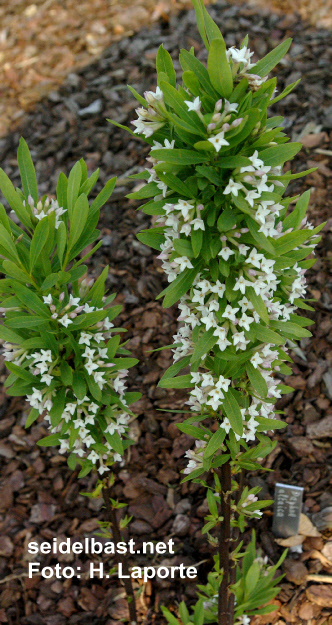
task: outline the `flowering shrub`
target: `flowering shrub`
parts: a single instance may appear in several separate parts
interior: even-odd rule
[[[10,372],[5,384],[9,395],[26,397],[31,407],[25,427],[29,426],[42,414],[52,433],[38,442],[41,446],[60,445],[60,453],[70,452],[68,463],[73,470],[78,462],[81,466],[80,477],[87,475],[96,464],[100,474],[110,470],[108,465],[120,460],[125,450],[131,443],[128,437],[128,425],[132,414],[127,405],[137,400],[140,394],[126,392],[125,380],[129,368],[137,362],[120,343],[119,329],[112,323],[122,306],[109,306],[117,294],[105,297],[105,283],[108,271],[107,266],[96,281],[86,278],[87,266],[83,263],[100,247],[101,241],[81,257],[83,250],[95,242],[99,234],[96,228],[100,210],[112,193],[116,179],[109,180],[94,201],[89,205],[88,196],[98,179],[98,170],[88,177],[86,165],[83,159],[75,164],[68,178],[61,172],[57,186],[57,199],[39,198],[34,168],[26,142],[21,138],[18,155],[23,192],[15,189],[3,170],[0,170],[0,188],[12,210],[8,218],[4,207],[0,204],[0,238],[1,270],[6,276],[0,283],[1,305],[4,321],[0,328],[0,337],[4,343],[6,365]]]
[[[276,417],[274,401],[292,389],[282,384],[275,374],[289,374],[287,342],[312,335],[305,327],[313,322],[295,313],[297,308],[313,310],[303,300],[306,287],[305,272],[315,261],[307,258],[318,244],[320,227],[313,228],[305,216],[309,200],[309,191],[298,197],[284,197],[289,181],[311,172],[282,173],[282,166],[300,150],[302,144],[290,142],[282,130],[282,117],[268,117],[267,108],[288,94],[297,83],[290,85],[276,96],[276,78],[268,78],[268,74],[287,52],[292,40],[286,40],[255,64],[246,37],[239,48],[226,48],[221,32],[207,12],[201,0],[193,0],[199,30],[208,52],[207,67],[195,57],[194,50],[182,50],[179,58],[183,73],[179,84],[170,54],[161,45],[157,55],[158,84],[155,91],[146,92],[143,97],[130,88],[140,104],[132,133],[151,145],[148,169],[132,177],[146,181],[141,189],[126,196],[136,200],[148,200],[142,208],[144,213],[155,216],[155,226],[138,234],[139,240],[157,250],[170,285],[160,294],[165,308],[179,302],[181,326],[174,338],[174,364],[166,371],[159,384],[164,388],[190,388],[188,404],[193,415],[177,426],[180,430],[196,438],[196,448],[186,453],[188,460],[184,481],[209,476],[198,481],[207,487],[210,513],[203,531],[207,534],[220,525],[219,554],[216,571],[219,588],[218,625],[232,625],[234,617],[234,595],[239,587],[236,581],[237,539],[248,518],[258,518],[269,501],[258,501],[259,488],[242,490],[240,476],[243,471],[261,468],[260,462],[275,446],[265,432],[287,425]],[[235,613],[246,623],[243,605],[252,615],[264,601],[258,592],[256,606],[241,598]],[[263,574],[256,567],[250,583],[257,585]]]

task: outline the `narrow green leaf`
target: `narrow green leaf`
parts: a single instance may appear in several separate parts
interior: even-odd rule
[[[44,217],[43,219],[39,221],[36,227],[31,244],[30,251],[30,269],[31,273],[36,264],[45,245],[48,239],[49,233],[49,221],[48,217]]]
[[[236,399],[231,388],[225,395],[222,405],[222,409],[229,421],[234,432],[240,436],[242,436],[243,432],[243,423],[241,411]]]
[[[262,59],[256,63],[254,67],[249,70],[249,73],[257,74],[262,77],[266,76],[277,64],[284,57],[288,50],[292,42],[292,38],[288,38],[280,44],[269,53]]]
[[[265,398],[267,397],[268,389],[266,382],[263,377],[259,370],[254,367],[249,361],[246,366],[247,373],[251,384],[255,392],[257,392],[260,397]]]
[[[19,167],[22,184],[24,193],[27,200],[30,194],[33,199],[36,205],[38,201],[38,191],[36,175],[35,170],[31,156],[28,146],[23,137],[21,137],[17,154],[17,158]]]
[[[208,59],[208,71],[211,82],[216,91],[224,98],[229,98],[233,89],[233,81],[231,69],[226,56],[226,48],[224,40],[219,37],[211,41]]]
[[[176,73],[174,68],[172,59],[169,53],[164,48],[162,43],[158,50],[156,60],[156,65],[157,73],[164,72],[168,77],[170,84],[174,87],[176,87]]]

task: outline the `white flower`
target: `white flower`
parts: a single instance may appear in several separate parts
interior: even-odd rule
[[[243,330],[242,332],[237,332],[233,334],[233,343],[235,347],[237,344],[245,342],[246,339],[245,338]]]
[[[95,309],[95,307],[87,305],[89,304],[87,303],[85,304],[83,309],[85,313],[90,313],[94,311]]]
[[[43,300],[45,304],[51,305],[53,301],[52,296],[50,293],[49,295],[45,296],[43,296]]]
[[[221,249],[221,251],[217,254],[220,256],[226,261],[228,260],[230,256],[234,254],[234,250],[233,252],[229,247],[225,247]]]
[[[69,323],[70,324],[74,322],[70,319],[69,318],[67,314],[66,314],[61,318],[59,319],[59,323],[61,323],[64,327],[68,327]]]
[[[210,291],[217,294],[220,298],[222,298],[225,292],[226,288],[225,284],[220,283],[220,282],[221,281],[217,280],[215,285],[214,285],[210,287]]]
[[[193,225],[195,230],[201,229],[201,230],[205,231],[205,225],[203,220],[199,218],[198,218],[191,220],[191,225]]]
[[[252,208],[254,204],[254,200],[259,198],[261,195],[262,194],[254,190],[249,190],[251,191],[246,191],[246,200]]]
[[[225,418],[221,424],[220,423],[220,428],[221,428],[225,429],[226,433],[227,434],[228,434],[231,428],[231,425],[228,418]]]
[[[185,200],[179,199],[177,203],[177,204],[174,205],[174,209],[179,210],[180,210],[184,219],[188,216],[190,210],[192,210],[194,205],[194,201],[192,200]]]
[[[77,307],[80,302],[80,297],[74,298],[72,294],[70,294],[69,299],[68,305],[69,307],[73,307],[73,306]]]
[[[108,318],[106,317],[103,321],[103,328],[106,328],[104,329],[109,330],[113,327],[114,327],[114,324],[110,322]]]
[[[228,146],[229,142],[228,141],[224,139],[224,131],[221,131],[221,132],[214,136],[208,139],[208,140],[214,147],[217,152],[219,152],[222,146]]]
[[[204,373],[203,375],[202,373],[202,381],[201,385],[202,389],[204,387],[212,386],[214,383],[213,377],[212,375],[208,373]]]
[[[75,413],[76,408],[76,404],[74,403],[68,403],[67,405],[66,403],[65,410],[68,412],[72,415]]]
[[[105,472],[110,470],[111,469],[103,464],[101,464],[98,469],[98,473],[101,475]]]
[[[94,355],[96,350],[94,349],[92,349],[87,346],[85,349],[84,354],[83,352],[82,356],[89,359],[92,359]]]
[[[44,373],[41,378],[41,381],[46,383],[48,386],[50,385],[53,378],[53,376],[49,375],[45,373]]]
[[[93,338],[98,344],[105,339],[104,338],[104,337],[102,333],[98,333],[94,334]]]
[[[185,268],[193,268],[193,266],[188,257],[183,256],[175,259],[174,260],[175,263],[179,265],[179,268],[180,272],[184,271]]]
[[[260,267],[260,261],[264,259],[263,253],[262,255],[258,253],[256,248],[253,248],[248,256],[245,261],[246,263],[250,263],[251,264],[255,267],[259,269]]]
[[[98,347],[98,352],[100,357],[103,358],[107,359],[108,357],[108,353],[107,348],[105,348],[103,349]]]
[[[212,326],[213,328],[216,324],[216,320],[214,315],[212,311],[211,313],[206,314],[205,316],[201,318],[201,322],[205,325],[207,332]]]
[[[223,194],[227,195],[227,194],[231,193],[233,195],[237,197],[238,195],[238,191],[243,188],[243,185],[240,183],[235,182],[231,177],[229,181],[229,182],[225,189],[224,188]]]
[[[98,405],[93,402],[92,403],[88,405],[88,410],[94,414],[98,411],[99,407]]]
[[[225,309],[224,314],[223,312],[222,317],[228,318],[231,322],[235,323],[237,320],[235,316],[236,312],[240,311],[239,310],[239,308],[232,308],[231,305],[228,304]]]
[[[96,382],[101,390],[102,390],[104,385],[106,384],[106,380],[103,377],[104,373],[102,372],[96,372],[93,374],[94,378],[95,382]]]
[[[238,248],[239,249],[239,253],[244,256],[245,256],[246,252],[251,248],[243,244],[240,244]]]
[[[94,370],[98,369],[98,365],[91,360],[87,360],[89,361],[84,365],[90,376]]]
[[[224,378],[224,376],[220,375],[217,384],[216,382],[216,387],[221,389],[225,391],[226,393],[228,390],[228,388],[231,383],[231,380]]]
[[[99,460],[99,456],[93,449],[88,456],[88,459],[94,464]]]
[[[243,276],[240,276],[236,281],[236,282],[233,288],[235,290],[233,291],[239,290],[243,294],[245,293],[246,287],[251,286],[251,282],[247,281]]]
[[[189,101],[185,101],[185,103],[187,106],[189,111],[194,111],[198,112],[200,110],[201,104],[199,97],[196,97],[193,102]]]
[[[242,327],[246,330],[249,331],[250,329],[250,324],[254,321],[253,317],[250,317],[245,314],[247,313],[243,313],[242,316],[238,322],[240,324],[238,325]]]

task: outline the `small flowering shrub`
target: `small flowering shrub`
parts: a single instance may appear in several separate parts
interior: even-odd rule
[[[138,234],[139,240],[157,250],[170,285],[160,294],[166,308],[178,302],[181,326],[174,338],[174,363],[159,382],[163,388],[190,388],[188,405],[193,415],[177,426],[180,430],[196,438],[195,448],[186,453],[188,460],[184,481],[195,480],[207,486],[210,512],[203,530],[211,540],[210,531],[219,526],[219,551],[216,570],[219,589],[218,625],[232,625],[236,614],[246,623],[243,605],[251,615],[267,600],[268,594],[256,593],[256,605],[240,590],[243,579],[236,582],[237,541],[248,520],[262,515],[262,508],[272,502],[258,500],[259,488],[242,489],[241,482],[243,471],[261,469],[260,461],[275,447],[266,432],[287,426],[275,416],[274,401],[292,389],[280,382],[275,373],[289,374],[287,343],[312,334],[305,328],[313,322],[296,313],[297,308],[313,310],[304,301],[306,286],[304,274],[315,262],[308,258],[318,243],[321,226],[314,228],[306,219],[309,191],[298,197],[284,197],[288,182],[313,170],[296,174],[282,172],[283,164],[294,157],[301,147],[301,143],[290,143],[282,128],[283,117],[268,117],[267,108],[287,95],[297,83],[290,85],[276,96],[276,78],[268,78],[268,74],[288,51],[291,39],[285,41],[255,64],[246,37],[239,48],[226,48],[221,32],[204,7],[202,0],[193,0],[199,30],[208,52],[207,67],[195,57],[194,49],[181,51],[179,59],[183,72],[179,83],[169,54],[161,45],[156,59],[158,79],[156,90],[140,95],[130,88],[140,104],[132,133],[151,145],[147,170],[132,177],[146,181],[140,190],[128,195],[131,199],[148,201],[140,208],[156,219],[153,227]],[[264,575],[256,564],[248,579],[252,589]],[[235,593],[238,603],[234,613]]]
[[[21,139],[18,156],[23,192],[15,189],[3,170],[0,170],[0,188],[11,209],[9,217],[0,203],[0,238],[1,270],[6,277],[0,280],[1,309],[4,319],[0,329],[0,337],[4,343],[6,365],[10,372],[5,384],[8,395],[25,396],[31,407],[26,424],[28,428],[41,414],[49,424],[50,434],[37,444],[47,446],[60,445],[60,453],[69,452],[68,464],[73,470],[78,462],[81,466],[79,477],[86,476],[96,465],[100,474],[110,470],[108,465],[120,460],[125,450],[131,443],[128,437],[128,426],[131,416],[128,405],[137,400],[140,394],[126,392],[125,380],[129,368],[137,362],[120,343],[119,328],[114,327],[113,320],[120,312],[121,306],[109,306],[117,294],[105,297],[105,283],[108,271],[107,266],[95,282],[86,278],[87,266],[83,263],[101,246],[100,241],[82,257],[83,250],[95,242],[99,234],[96,228],[100,210],[112,193],[116,179],[109,180],[94,201],[89,203],[88,196],[98,179],[98,170],[88,177],[86,165],[83,158],[73,166],[68,178],[61,172],[58,181],[55,200],[44,196],[39,199],[36,177],[30,154],[25,141]]]

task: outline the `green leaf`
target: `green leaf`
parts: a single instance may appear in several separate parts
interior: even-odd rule
[[[152,247],[152,248],[161,251],[161,245],[165,242],[165,237],[163,233],[163,228],[158,228],[154,227],[154,228],[147,230],[142,230],[136,235],[137,239],[146,245]]]
[[[282,429],[288,426],[288,424],[287,423],[277,419],[270,419],[263,417],[255,417],[255,419],[259,422],[259,426],[258,426],[256,431],[259,432],[264,432],[270,430],[278,429]]]
[[[170,623],[170,625],[180,625],[180,624],[177,618],[174,617],[170,611],[166,608],[162,606],[161,607],[162,612],[168,623]]]
[[[266,324],[269,325],[270,321],[267,309],[261,296],[256,294],[253,288],[254,287],[249,287],[246,291],[246,293],[255,310],[257,313]]]
[[[267,397],[268,389],[266,382],[259,370],[254,367],[249,361],[246,365],[246,370],[251,384],[255,392],[257,392],[260,397],[265,398]]]
[[[219,37],[211,41],[208,59],[208,71],[211,82],[216,91],[224,98],[229,98],[233,89],[233,81],[231,69],[226,56],[226,48],[224,40]]]
[[[117,431],[112,434],[112,435],[106,432],[104,432],[104,434],[106,439],[109,443],[116,453],[118,453],[122,456],[124,452],[124,450],[121,438]]]
[[[83,400],[86,394],[86,385],[81,373],[80,372],[75,370],[73,374],[73,390],[75,395],[79,400]]]
[[[114,177],[108,181],[92,203],[90,209],[90,213],[93,214],[97,211],[103,206],[104,206],[107,201],[111,195],[114,189],[116,182],[117,178]]]
[[[89,205],[87,195],[81,194],[76,201],[73,208],[70,220],[70,234],[68,242],[68,252],[71,250],[83,231],[88,217],[89,209]]]
[[[153,157],[163,162],[172,163],[180,165],[191,165],[203,162],[209,159],[204,155],[198,154],[194,151],[186,149],[174,149],[159,149],[153,150]]]
[[[277,321],[271,321],[271,327],[275,328],[289,338],[294,339],[298,339],[312,336],[311,332],[303,327],[294,323],[286,321],[285,322]]]
[[[22,184],[24,193],[27,200],[30,194],[33,199],[36,205],[38,201],[38,191],[36,175],[35,170],[28,146],[23,137],[21,137],[17,154],[17,158],[19,167]]]
[[[239,406],[232,389],[230,389],[225,395],[222,406],[222,409],[229,421],[234,432],[240,436],[242,436],[243,432],[243,423],[242,416]]]
[[[39,410],[38,410],[34,408],[30,411],[25,424],[25,428],[27,428],[29,427],[38,419],[39,415]]]
[[[170,83],[174,88],[176,85],[176,73],[174,68],[172,59],[169,53],[164,48],[162,43],[158,50],[156,60],[156,67],[158,75],[161,72],[165,73],[168,77]]]
[[[284,57],[288,50],[291,44],[292,40],[290,37],[280,44],[269,53],[262,59],[256,63],[254,67],[250,69],[248,73],[257,74],[262,77],[266,76],[277,64]]]
[[[217,336],[214,335],[215,328],[211,328],[206,332],[204,332],[197,342],[192,356],[190,361],[193,363],[200,360],[204,354],[208,354],[217,342],[218,340]]]
[[[202,262],[194,260],[192,264],[195,266],[191,269],[186,269],[178,275],[176,279],[158,295],[156,300],[164,296],[163,307],[168,308],[174,304],[188,291],[192,284],[198,272],[200,271]]]
[[[26,228],[31,229],[31,221],[28,212],[23,203],[19,194],[15,190],[13,185],[4,171],[0,168],[0,188],[4,196],[8,202],[10,206],[15,212],[21,222]]]
[[[186,374],[188,375],[184,375],[175,377],[171,377],[165,378],[160,380],[158,386],[162,388],[186,388],[193,387],[194,385],[191,381],[191,374]]]
[[[1,339],[7,342],[20,345],[24,342],[24,338],[19,335],[8,328],[4,325],[0,325],[0,339]]]
[[[60,365],[61,379],[66,386],[71,386],[73,382],[73,372],[71,368],[68,363],[64,360],[61,360]]]
[[[184,423],[178,423],[177,426],[180,431],[185,433],[197,439],[202,440],[206,440],[207,438],[207,432],[202,429],[192,425]]]
[[[264,150],[259,153],[259,157],[263,160],[264,164],[268,166],[274,167],[278,165],[282,165],[286,161],[290,160],[302,149],[302,144],[294,142],[275,146],[268,148]]]
[[[212,456],[216,451],[220,449],[224,440],[226,436],[226,432],[224,428],[218,428],[218,429],[212,436],[207,446],[206,447],[204,454],[204,458],[208,458]]]
[[[15,287],[15,294],[20,300],[28,309],[32,310],[36,313],[48,319],[51,317],[50,312],[48,308],[41,300],[32,290],[23,285],[17,284]]]
[[[82,170],[80,162],[76,162],[76,163],[71,170],[68,178],[67,199],[67,203],[68,213],[69,219],[71,219],[74,206],[78,197],[82,176]]]
[[[194,198],[194,194],[191,191],[188,185],[173,174],[169,173],[163,174],[159,173],[159,179],[166,183],[169,188],[176,192],[185,197]]]
[[[37,225],[31,242],[30,253],[30,269],[31,273],[36,264],[43,249],[48,239],[49,233],[49,223],[48,216],[39,221]]]
[[[31,279],[27,272],[26,272],[22,269],[21,269],[13,262],[9,260],[4,260],[2,266],[3,271],[9,276],[12,278],[14,278],[20,282],[24,284],[31,282]]]
[[[198,135],[206,136],[206,129],[203,123],[196,113],[188,111],[188,107],[185,103],[185,97],[182,97],[178,91],[172,86],[168,83],[161,80],[160,87],[164,95],[165,102],[168,106],[172,107],[173,111],[184,121],[193,127],[193,128]]]
[[[59,435],[57,434],[54,434],[50,435],[41,439],[42,440],[37,441],[37,445],[46,447],[51,446],[59,445],[60,444]]]
[[[60,265],[64,270],[64,267],[62,267],[64,252],[66,247],[67,239],[67,228],[64,222],[61,221],[57,230],[56,231],[56,235],[57,253]]]
[[[285,339],[275,332],[268,328],[264,327],[257,323],[252,323],[251,327],[255,332],[257,339],[265,343],[271,343],[275,345],[284,345]]]
[[[197,58],[192,55],[186,50],[182,49],[180,55],[180,63],[184,70],[190,70],[194,72],[202,87],[206,92],[206,93],[212,97],[217,101],[219,96],[218,92],[216,92],[211,82],[208,71],[205,67]],[[206,137],[206,131],[205,134]]]
[[[269,102],[269,106],[271,106],[288,95],[299,83],[301,80],[302,79],[298,79],[298,80],[288,85],[279,95],[274,98]]]

